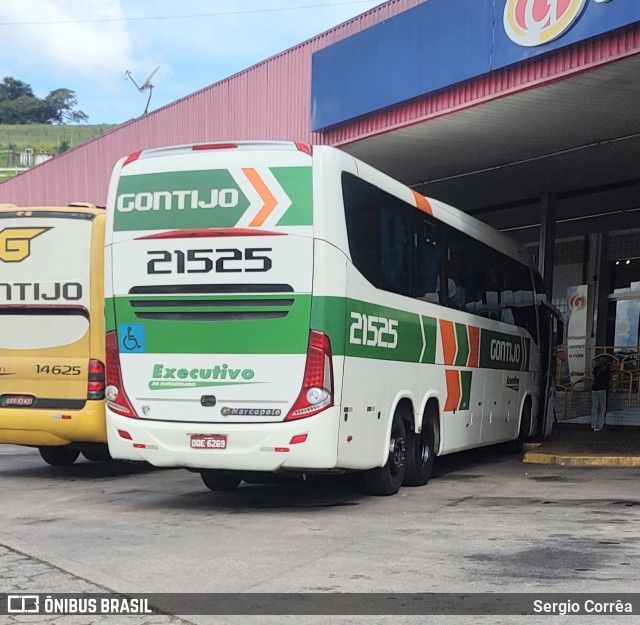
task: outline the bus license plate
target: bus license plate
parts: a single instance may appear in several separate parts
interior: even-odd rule
[[[0,406],[6,406],[27,407],[32,405],[34,401],[34,397],[25,395],[9,395],[0,397]]]
[[[216,435],[192,434],[190,437],[190,447],[194,449],[205,449],[209,450],[226,449],[227,445],[227,435]]]

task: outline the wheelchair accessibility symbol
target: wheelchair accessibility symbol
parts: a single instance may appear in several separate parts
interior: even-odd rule
[[[145,352],[145,328],[144,324],[137,324],[120,324],[118,333],[119,339],[119,346],[120,352],[129,353],[140,353]]]

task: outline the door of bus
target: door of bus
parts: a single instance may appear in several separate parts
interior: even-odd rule
[[[537,431],[542,437],[548,437],[552,432],[555,420],[555,387],[557,363],[557,348],[562,343],[564,335],[564,323],[561,313],[554,307],[545,302],[539,307],[540,317],[540,329],[541,361],[542,377],[540,391],[540,415]]]

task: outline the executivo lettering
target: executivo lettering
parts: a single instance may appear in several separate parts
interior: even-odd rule
[[[247,383],[254,378],[255,372],[251,369],[230,368],[227,364],[218,365],[208,368],[186,368],[168,367],[162,364],[156,364],[153,368],[152,380],[149,384],[149,389],[156,390],[170,388],[189,388]]]
[[[197,189],[132,193],[122,193],[117,198],[116,207],[119,212],[173,210],[227,208],[236,208],[239,203],[239,194],[236,188],[213,188],[203,194]]]

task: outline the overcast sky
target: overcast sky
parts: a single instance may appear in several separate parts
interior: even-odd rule
[[[37,96],[44,97],[53,89],[64,87],[76,92],[79,108],[89,116],[89,123],[120,123],[143,114],[148,94],[140,94],[124,74],[128,69],[139,85],[157,66],[161,66],[152,81],[154,88],[150,111],[216,82],[326,30],[379,4],[378,0],[205,0],[0,0],[0,78],[12,76],[30,84]]]

